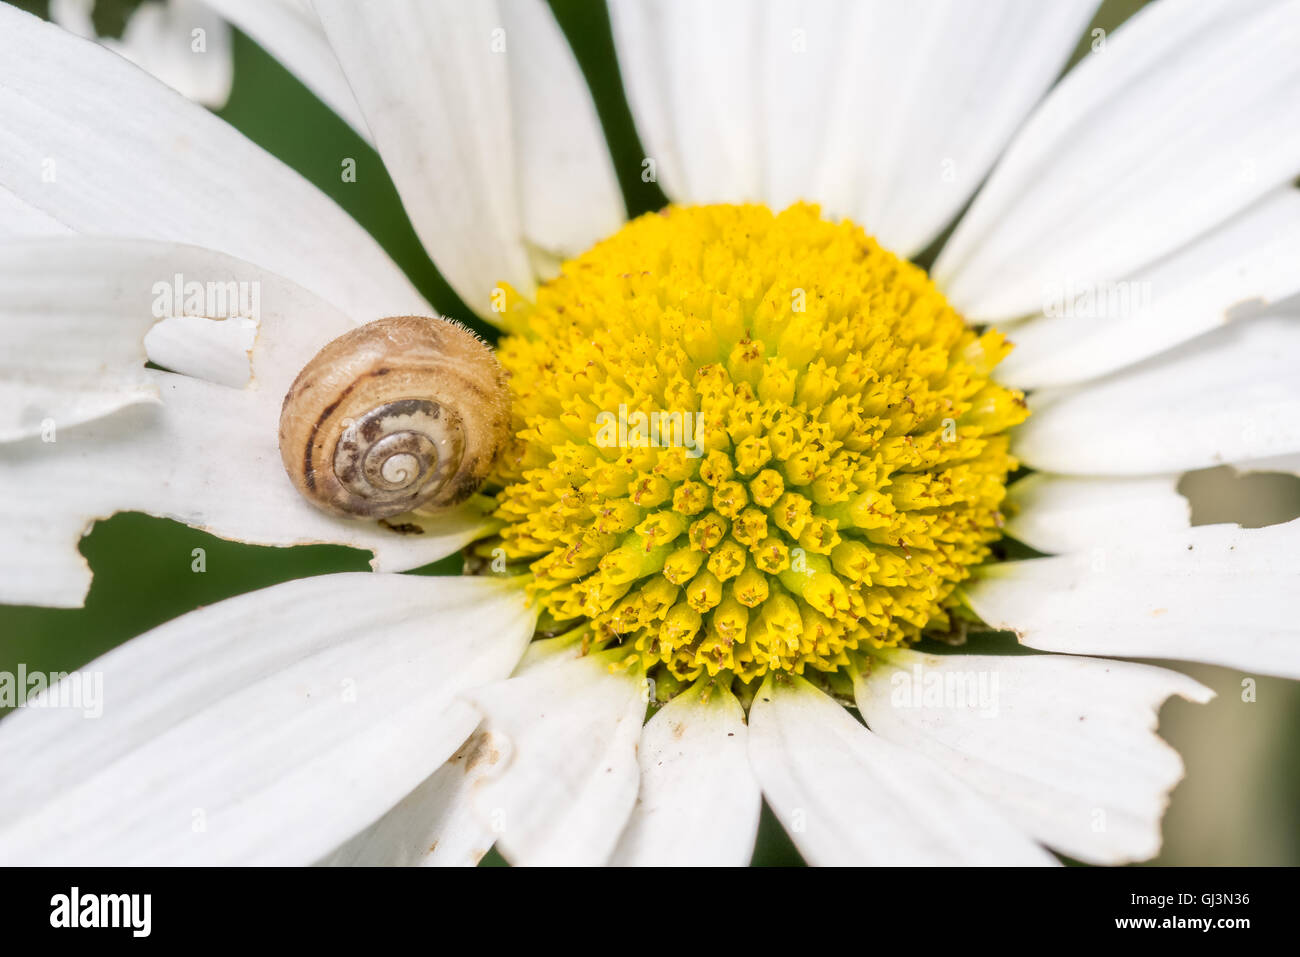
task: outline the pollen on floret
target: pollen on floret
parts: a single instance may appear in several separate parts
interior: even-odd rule
[[[1015,466],[1006,431],[1028,416],[1021,394],[996,383],[989,374],[1010,348],[998,332],[971,330],[920,268],[884,250],[853,223],[825,221],[815,206],[799,204],[777,214],[762,205],[675,207],[639,218],[563,267],[529,302],[507,289],[508,330],[497,351],[513,390],[513,444],[498,463],[494,484],[499,536],[478,546],[485,554],[498,547],[530,573],[528,592],[557,630],[586,626],[591,645],[626,647],[628,659],[676,684],[723,673],[750,682],[768,672],[838,671],[857,653],[915,642],[927,629],[947,627],[955,589],[998,539],[1006,477]]]

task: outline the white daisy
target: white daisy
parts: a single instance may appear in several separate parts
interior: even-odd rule
[[[32,707],[0,724],[0,762],[23,771],[0,786],[0,860],[24,862],[474,862],[494,843],[512,863],[746,863],[764,798],[810,863],[1053,863],[1047,848],[1098,864],[1150,858],[1181,761],[1154,733],[1156,710],[1171,693],[1206,701],[1209,690],[1171,670],[1087,656],[923,654],[908,645],[976,615],[1035,650],[1204,661],[1300,677],[1293,596],[1300,526],[1190,528],[1176,475],[1212,463],[1276,467],[1300,454],[1299,326],[1274,305],[1299,292],[1300,201],[1288,184],[1300,171],[1300,3],[1152,3],[1048,92],[1095,4],[612,3],[618,56],[649,163],[677,208],[628,223],[591,99],[558,27],[540,0],[494,3],[316,3],[328,48],[301,16],[285,63],[337,91],[331,47],[424,246],[467,305],[506,329],[497,356],[512,378],[514,440],[480,494],[456,509],[378,522],[336,518],[308,504],[285,477],[276,438],[283,397],[321,347],[362,322],[432,312],[366,233],[295,173],[113,54],[0,6],[0,249],[2,601],[65,606],[82,602],[91,576],[75,545],[94,520],[125,509],[166,516],[229,538],[280,546],[327,540],[373,549],[377,572],[411,569],[464,547],[495,576],[335,575],[287,583],[194,612],[130,642],[87,667],[104,674],[104,718]],[[701,414],[703,446],[604,448],[599,413],[652,408]],[[1013,455],[1036,472],[1009,487],[1008,531],[1051,557],[988,564]],[[1120,283],[1152,293],[1120,321],[1080,320],[1077,295]],[[259,309],[187,299],[186,280],[261,283]],[[975,194],[928,278],[906,264]],[[954,309],[974,323],[999,323],[1018,343],[1008,360],[999,333],[968,331]]]

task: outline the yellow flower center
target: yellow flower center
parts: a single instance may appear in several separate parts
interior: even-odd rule
[[[527,565],[548,632],[580,632],[587,643],[626,649],[624,659],[671,683],[730,672],[746,683],[768,672],[838,671],[857,653],[914,642],[926,629],[947,627],[954,590],[998,538],[1006,474],[1015,467],[1005,432],[1027,416],[1022,397],[988,377],[1010,348],[999,333],[971,331],[921,269],[883,249],[852,222],[829,223],[814,206],[796,205],[776,215],[764,206],[669,208],[640,218],[566,265],[529,303],[507,289],[507,327],[497,355],[512,379],[514,442],[495,474],[500,538],[479,546]]]

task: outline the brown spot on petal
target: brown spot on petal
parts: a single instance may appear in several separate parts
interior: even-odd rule
[[[424,529],[417,524],[411,523],[394,523],[384,519],[380,519],[378,524],[400,535],[420,535],[424,534]]]
[[[472,752],[468,754],[464,770],[467,775],[476,767],[483,763],[489,767],[498,763],[502,757],[499,750],[488,742],[486,737],[478,741]]]

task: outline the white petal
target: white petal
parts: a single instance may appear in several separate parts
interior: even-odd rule
[[[1281,0],[1206,0],[1198,3],[1155,3],[1135,15],[1056,87],[1017,136],[935,264],[934,275],[956,306],[977,322],[1037,312],[1051,285],[1097,283],[1120,278],[1200,235],[1300,173],[1300,60],[1294,55],[1300,38],[1300,6]]]
[[[894,252],[908,256],[925,247],[965,205],[1021,122],[1059,74],[1095,10],[1095,0],[1045,4],[1015,0],[971,4],[958,0],[900,4],[886,0],[873,4],[850,4],[856,12],[855,28],[846,32],[845,73],[819,95],[832,101],[832,117],[815,182],[832,212],[852,217]]]
[[[118,56],[7,5],[0,6],[0,193],[12,191],[20,200],[81,233],[161,239],[209,247],[249,261],[298,283],[357,319],[430,312],[428,306],[382,250],[360,226],[306,180],[201,107],[181,97]]]
[[[743,0],[718,0],[708,3],[677,2],[644,3],[639,0],[615,0],[609,4],[612,27],[630,105],[637,120],[641,140],[670,199],[685,203],[756,201],[762,198],[762,158],[759,146],[763,104],[756,64],[763,37],[763,7]]]
[[[19,237],[47,237],[73,234],[71,228],[5,188],[0,188],[0,242]]]
[[[540,0],[499,0],[500,17],[510,44],[508,66],[515,145],[515,165],[525,242],[556,261],[573,257],[621,227],[627,215],[599,118],[581,70],[548,6]]]
[[[161,406],[137,406],[77,428],[59,431],[55,443],[35,438],[0,445],[0,525],[5,546],[0,549],[0,602],[68,607],[82,605],[92,577],[76,546],[94,521],[121,511],[136,511],[176,520],[225,538],[265,545],[336,543],[374,550],[376,570],[410,569],[452,553],[478,537],[490,523],[472,504],[431,517],[403,516],[388,527],[372,522],[331,518],[304,501],[285,476],[277,445],[277,417],[256,392],[240,391],[171,374],[148,371],[148,381],[161,393]],[[411,533],[407,525],[419,525],[421,533]]]
[[[168,368],[237,387],[247,384],[251,376],[250,355],[256,336],[261,287],[264,281],[288,289],[290,285],[229,257],[196,248],[144,242],[71,237],[0,245],[0,406],[0,442],[40,434],[52,424],[61,429],[100,417],[135,402],[157,401],[157,391],[144,369],[145,355]],[[301,290],[293,290],[306,306],[299,317],[308,338],[311,322],[345,331],[352,323]],[[198,283],[199,301],[186,315],[186,282]]]
[[[539,0],[511,0],[499,9],[495,2],[458,3],[453,0],[370,2],[321,0],[315,5],[419,237],[445,277],[470,308],[491,319],[493,290],[506,281],[524,295],[532,295],[535,275],[529,245],[554,246],[563,253],[580,250],[621,223],[624,211],[590,96],[555,19]]]
[[[742,5],[742,15],[756,20],[757,37],[743,54],[749,58],[745,68],[754,74],[755,63],[763,63],[753,87],[762,111],[755,128],[756,140],[746,147],[759,164],[759,179],[755,196],[776,210],[821,192],[814,190],[816,173],[836,157],[826,157],[822,144],[833,134],[838,85],[857,63],[842,55],[847,36],[855,26],[852,9],[840,0],[814,0],[802,4],[754,3]],[[688,143],[692,165],[699,166],[709,144],[706,140]],[[861,155],[856,157],[847,178],[857,184]],[[690,98],[679,106],[691,110]]]
[[[1015,511],[1004,527],[1008,534],[1042,552],[1057,553],[1082,550],[1128,539],[1184,529],[1190,526],[1190,505],[1177,490],[1178,476],[1155,476],[1125,479],[1102,477],[1081,477],[1034,473],[1009,486],[1007,502]]]
[[[478,818],[471,805],[470,794],[475,783],[494,760],[494,751],[489,735],[476,731],[447,762],[373,825],[350,840],[320,863],[329,866],[476,866],[491,847],[495,836]]]
[[[681,202],[762,201],[779,208],[801,198],[821,202],[832,215],[854,217],[893,250],[907,255],[926,244],[964,204],[1022,118],[1055,77],[1097,4],[1092,0],[1047,4],[1010,0],[973,6],[959,2],[900,4],[886,2],[710,3],[616,0],[609,5],[620,63],[640,134],[670,197]]]
[[[103,298],[105,313],[114,311],[113,294],[121,290],[114,276],[58,271],[57,277],[41,270],[52,255],[26,247],[0,246],[0,442],[39,434],[53,425],[67,426],[93,419],[134,403],[158,401],[157,392],[145,372],[144,334],[155,320],[149,311],[136,309],[109,322],[94,306]],[[137,296],[134,305],[138,306],[145,297]]]
[[[163,318],[146,333],[143,343],[152,361],[172,371],[181,371],[190,376],[234,388],[244,388],[251,380],[250,356],[255,352],[259,322],[256,318],[245,316],[230,316],[215,320],[207,316],[176,315]]]
[[[476,786],[474,800],[480,816],[493,830],[502,854],[515,865],[599,865],[608,860],[636,799],[638,784],[637,744],[645,714],[645,679],[626,672],[610,673],[608,656],[595,655],[529,671],[520,676],[469,692],[465,697],[484,714],[484,727],[504,754]]]
[[[926,758],[895,745],[858,724],[843,707],[798,676],[787,682],[766,681],[751,706],[749,748],[752,765],[768,802],[805,858],[814,865],[937,866],[973,864],[1038,865],[1054,863],[1050,855],[1014,827],[982,798]]]
[[[1056,655],[1008,656],[926,655],[904,649],[873,657],[871,674],[855,679],[855,698],[864,719],[874,732],[906,749],[925,755],[998,805],[1016,825],[1057,850],[1086,862],[1112,864],[1152,858],[1160,848],[1160,822],[1170,791],[1184,774],[1180,756],[1154,733],[1160,704],[1173,694],[1204,704],[1214,693],[1182,674],[1150,666]]]
[[[120,41],[105,44],[130,59],[188,98],[214,109],[225,107],[233,82],[233,58],[230,27],[202,0],[167,0],[166,4],[142,3],[128,19]],[[197,31],[202,31],[202,49],[194,49]]]
[[[681,11],[682,6],[672,3],[647,4],[636,0],[606,0],[623,85],[641,143],[654,167],[643,165],[642,176],[651,171],[669,198],[679,202],[692,202],[690,173],[700,176],[700,161],[686,153],[692,144],[679,138],[676,124],[681,118],[670,85],[671,56],[681,56],[682,45],[668,43],[665,34],[667,20]],[[695,5],[706,9],[710,5]]]
[[[509,673],[530,635],[534,618],[518,590],[489,580],[353,574],[303,579],[219,603],[153,630],[87,666],[82,675],[102,675],[102,717],[88,720],[81,710],[27,706],[0,723],[0,761],[25,773],[7,776],[0,790],[0,858],[9,863],[67,864],[310,863],[384,813],[451,755],[474,727],[475,715],[453,698],[467,688]]]
[[[21,405],[33,405],[35,418],[52,418],[59,427],[72,426],[112,410],[79,415],[74,405],[79,393],[93,388],[107,400],[123,388],[122,379],[148,381],[142,368],[145,356],[168,370],[238,388],[249,385],[254,373],[268,403],[277,403],[304,364],[329,340],[355,327],[353,321],[329,304],[280,277],[223,254],[195,247],[141,240],[95,238],[71,236],[0,243],[0,341],[13,359],[0,376],[0,387],[43,397],[23,399],[0,429],[0,442],[42,432],[23,415]]]
[[[531,670],[578,659],[583,657],[583,644],[578,634],[568,633],[551,638],[536,640],[530,643],[514,673],[515,677]]]
[[[690,688],[669,702],[645,725],[638,751],[641,772],[639,797],[610,863],[622,866],[742,866],[748,864],[753,852],[762,800],[747,756],[747,730],[741,705],[729,689],[714,689],[708,701],[701,701],[700,692]]]
[[[221,109],[228,101],[233,79],[233,62],[229,27],[209,8],[210,4],[196,0],[163,0],[139,4],[129,15],[120,38],[102,37],[97,41],[146,70],[183,95],[213,109]],[[91,13],[95,0],[50,0],[50,20],[80,37],[97,40]],[[202,49],[193,49],[198,35],[202,37]]]
[[[263,47],[364,139],[370,141],[369,131],[335,54],[329,45],[319,19],[305,0],[202,0]]]
[[[1254,472],[1279,472],[1300,475],[1300,452],[1285,455],[1249,460],[1234,464],[1234,468],[1238,473],[1243,474]]]
[[[1023,644],[1048,651],[1199,661],[1281,676],[1300,677],[1300,630],[1293,608],[1300,571],[1300,519],[1255,530],[1226,525],[1196,527],[1175,535],[1133,538],[1081,553],[988,566],[964,592],[972,608],[992,627],[1015,631]]]
[[[64,29],[86,39],[94,39],[96,35],[92,14],[95,0],[49,0],[49,19]]]
[[[1300,451],[1300,377],[1295,374],[1300,351],[1300,317],[1260,317],[1217,330],[1166,354],[1076,389],[1035,395],[1030,404],[1034,412],[1013,436],[1014,454],[1036,469],[1071,474],[1135,475],[1177,472]]]
[[[1017,325],[1012,336],[1016,348],[998,368],[998,380],[1021,389],[1071,384],[1102,375],[1154,355],[1226,323],[1256,314],[1300,291],[1300,191],[1287,187],[1264,198],[1246,211],[1182,249],[1125,280],[1096,289],[1061,289],[1059,299],[1054,293],[1051,314]]]
[[[324,343],[354,326],[346,316],[291,283],[211,251],[149,242],[74,238],[5,249],[11,282],[0,278],[0,338],[30,340],[34,352],[14,369],[0,364],[0,390],[22,398],[17,425],[33,437],[0,445],[0,545],[0,602],[73,606],[83,602],[91,575],[76,546],[93,521],[121,511],[141,511],[178,520],[227,538],[277,545],[335,542],[375,550],[375,567],[398,570],[425,564],[460,548],[485,528],[483,513],[471,507],[427,517],[405,516],[396,524],[420,527],[422,534],[402,534],[373,522],[335,519],[309,505],[285,476],[278,449],[278,423],[283,396],[300,368]],[[247,389],[234,389],[181,375],[141,368],[141,331],[159,310],[180,323],[210,320],[176,315],[189,307],[173,295],[175,275],[224,292],[230,282],[257,291],[260,322],[251,360],[254,379]],[[250,360],[241,328],[230,326],[237,335],[205,339],[218,350],[197,354],[174,335],[147,339],[154,359],[182,373],[210,375],[243,367],[246,380]],[[82,381],[91,367],[62,334],[71,330],[89,336],[94,347],[119,358],[95,391],[64,395],[60,390]],[[158,394],[161,405],[138,405],[94,422],[76,423],[136,397],[125,384],[138,381],[146,394]],[[243,296],[230,294],[208,304],[206,291],[199,312],[215,319],[239,316]],[[31,381],[26,366],[39,356],[39,379]],[[79,361],[64,370],[65,353]]]

